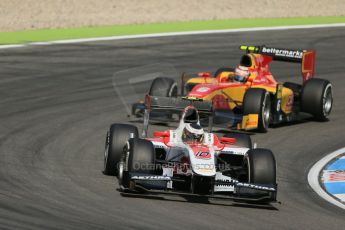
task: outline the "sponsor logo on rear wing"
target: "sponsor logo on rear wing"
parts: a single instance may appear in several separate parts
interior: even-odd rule
[[[297,59],[302,60],[303,56],[303,51],[299,50],[290,50],[286,49],[272,48],[262,47],[261,52],[261,53],[269,56],[280,57],[285,57]]]
[[[303,56],[305,52],[308,52],[305,50],[296,50],[281,48],[277,48],[262,46],[247,46],[243,45],[239,47],[241,48],[239,49],[247,51],[249,53],[256,53],[265,55],[270,56],[275,60],[285,61],[292,62],[302,62]]]

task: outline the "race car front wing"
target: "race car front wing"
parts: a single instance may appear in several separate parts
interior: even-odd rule
[[[214,186],[230,186],[234,188],[233,192],[220,192],[212,191],[208,194],[200,194],[182,191],[173,190],[171,186],[175,178],[167,176],[151,175],[136,174],[131,176],[130,186],[127,188],[121,186],[121,191],[127,193],[151,194],[152,195],[172,195],[192,197],[201,197],[213,199],[230,200],[238,201],[259,202],[276,202],[277,185],[266,185],[251,183],[246,183],[240,182],[233,180],[232,181],[216,180],[214,182]]]

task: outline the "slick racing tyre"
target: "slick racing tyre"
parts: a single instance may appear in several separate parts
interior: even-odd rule
[[[177,95],[177,86],[176,82],[172,79],[164,77],[157,77],[159,78],[155,78],[152,83],[150,88],[149,95],[153,96],[172,97],[176,97]]]
[[[177,97],[177,91],[178,93],[177,84],[173,79],[165,77],[159,77],[154,79],[152,83],[150,88],[149,95],[153,96],[170,97]],[[171,120],[173,117],[172,113],[168,112],[167,113],[163,112],[152,112],[150,113],[151,117],[159,117],[160,119],[164,119]]]
[[[301,111],[311,114],[315,118],[320,121],[325,121],[330,114],[332,109],[333,102],[332,89],[332,84],[327,80],[314,78],[307,81],[304,85],[302,89],[301,100]]]
[[[129,139],[124,149],[122,159],[120,164],[119,173],[118,180],[119,178],[119,184],[128,189],[130,185],[130,173],[136,173],[149,174],[151,175],[155,173],[155,153],[153,143],[147,140],[137,138]]]
[[[132,133],[134,138],[138,138],[138,129],[134,126],[126,124],[112,124],[107,134],[105,147],[104,160],[104,168],[103,173],[106,175],[116,175],[118,166],[123,152],[123,149],[126,144]]]
[[[243,115],[254,114],[258,114],[258,131],[263,132],[267,132],[268,126],[269,126],[271,109],[271,102],[270,95],[266,90],[258,88],[251,88],[246,91],[246,92],[244,96],[243,105]]]
[[[250,183],[262,184],[271,185],[276,185],[276,162],[273,154],[270,150],[266,149],[256,148],[258,149],[253,149],[248,151],[245,156],[244,161],[244,168],[247,169],[247,182]]]
[[[276,186],[276,162],[273,154],[270,150],[266,149],[262,149],[258,148],[259,149],[255,149],[249,150],[246,154],[244,158],[244,167],[247,171],[247,183],[259,184],[263,185]],[[267,199],[261,201],[258,203],[268,203],[276,200],[276,192],[272,192]]]
[[[249,135],[242,133],[231,133],[223,135],[226,137],[235,138],[237,142],[233,143],[237,146],[239,146],[251,149],[253,148],[252,143],[251,137]]]

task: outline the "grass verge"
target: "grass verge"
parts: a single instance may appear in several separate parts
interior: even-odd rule
[[[0,44],[18,44],[34,42],[43,42],[47,41],[60,40],[84,38],[91,38],[112,36],[131,35],[146,34],[170,32],[196,31],[203,30],[209,30],[232,29],[241,28],[264,27],[301,25],[322,24],[345,23],[345,17],[309,17],[307,18],[271,18],[249,19],[231,19],[223,20],[201,21],[162,23],[149,24],[127,25],[104,26],[98,27],[70,28],[64,29],[48,29],[32,30],[13,32],[0,32]]]

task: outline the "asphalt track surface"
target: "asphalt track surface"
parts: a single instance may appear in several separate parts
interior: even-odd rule
[[[341,28],[298,30],[173,37],[100,42],[68,45],[36,46],[17,49],[0,50],[0,229],[232,229],[341,229],[345,224],[345,212],[318,197],[307,184],[307,172],[316,161],[326,154],[344,146],[345,82],[344,70],[345,50],[345,29]],[[122,197],[117,190],[117,183],[114,177],[104,176],[102,172],[105,133],[110,123],[126,121],[125,112],[113,89],[111,81],[113,73],[128,68],[162,62],[171,63],[180,71],[213,70],[220,66],[233,66],[238,63],[241,53],[238,49],[239,44],[265,44],[271,46],[294,48],[314,48],[317,52],[316,76],[332,81],[334,88],[334,106],[329,122],[315,122],[307,118],[295,124],[270,129],[267,134],[257,134],[252,136],[259,146],[273,149],[277,160],[279,189],[278,198],[281,202],[268,207],[241,205],[230,202],[217,202],[212,205],[197,199],[189,203],[183,199],[151,199]],[[271,69],[279,81],[300,81],[298,65],[274,63]]]

